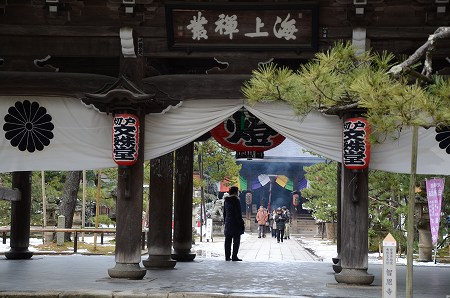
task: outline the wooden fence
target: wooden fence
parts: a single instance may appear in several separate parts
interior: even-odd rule
[[[77,253],[78,239],[78,235],[81,233],[90,233],[90,234],[94,233],[100,234],[100,244],[104,244],[104,234],[115,234],[117,229],[107,228],[64,228],[48,227],[44,228],[38,227],[30,227],[30,234],[42,234],[46,232],[51,232],[55,233],[60,232],[67,232],[74,233],[73,242],[73,247],[74,253]],[[10,227],[0,227],[0,233],[2,233],[3,244],[6,244],[7,234],[10,233],[11,229]],[[141,246],[142,250],[145,250],[146,236],[146,230],[142,230]]]

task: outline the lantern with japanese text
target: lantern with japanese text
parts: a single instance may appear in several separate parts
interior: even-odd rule
[[[292,198],[293,200],[292,202],[295,207],[297,207],[299,204],[300,200],[299,195],[298,193],[294,193]]]
[[[136,162],[138,158],[139,138],[139,120],[137,116],[132,114],[116,114],[113,119],[112,138],[112,156],[114,161],[120,166],[128,166],[132,165]]]
[[[278,133],[248,111],[245,109],[236,112],[213,129],[211,131],[211,135],[215,138],[217,142],[226,147],[235,151],[236,151],[236,158],[248,158],[246,159],[260,158],[264,158],[264,151],[268,150],[275,147],[283,142],[285,137]]]
[[[368,167],[370,160],[370,139],[369,141],[370,129],[369,124],[365,118],[359,117],[351,118],[345,120],[343,128],[343,163],[346,168],[353,170],[362,170]]]
[[[251,205],[252,201],[252,192],[246,192],[245,197],[245,201],[247,205]]]

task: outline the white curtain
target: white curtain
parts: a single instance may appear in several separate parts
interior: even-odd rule
[[[112,159],[112,116],[100,113],[92,108],[84,106],[81,101],[73,98],[22,96],[0,96],[0,127],[3,128],[5,121],[4,116],[9,113],[9,108],[14,106],[16,102],[22,102],[26,100],[38,103],[40,107],[44,107],[52,118],[54,136],[50,140],[50,144],[41,151],[28,152],[27,150],[22,151],[11,145],[10,141],[6,139],[4,130],[0,130],[0,172],[36,170],[75,170],[104,168],[117,166]]]
[[[150,114],[146,116],[145,127],[145,160],[152,159],[177,149],[203,135],[235,112],[244,107],[278,132],[302,146],[332,160],[341,161],[342,151],[342,120],[335,116],[325,116],[319,113],[312,113],[303,119],[294,114],[290,106],[283,102],[261,103],[251,106],[247,104],[241,99],[214,99],[210,100],[185,100],[180,106],[170,109],[163,114]],[[0,122],[2,129],[5,122],[5,117],[16,102],[28,101],[35,102],[44,107],[52,118],[54,136],[42,151],[21,151],[5,138],[5,131],[0,131],[0,172],[33,170],[71,170],[96,169],[116,166],[112,159],[112,141],[111,136],[112,116],[101,113],[73,98],[17,96],[0,96]],[[411,139],[411,131],[406,127],[397,140],[387,139],[384,143],[372,145],[370,168],[403,173],[410,173]],[[434,139],[436,134],[434,129],[419,129],[419,147],[417,171],[419,174],[450,175],[450,157],[438,144]]]
[[[145,133],[145,159],[152,159],[175,150],[193,141],[207,132],[238,110],[243,106],[243,99],[215,99],[213,100],[193,100],[183,101],[182,105],[163,114],[150,114],[146,116]]]
[[[245,108],[268,125],[281,134],[308,149],[316,153],[329,159],[338,161],[341,160],[342,137],[341,136],[342,132],[341,128],[342,122],[338,117],[332,116],[325,116],[317,112],[310,113],[304,118],[296,115],[287,103],[280,101],[279,102],[263,103],[259,103],[253,106],[245,105]]]
[[[290,107],[283,102],[258,104],[253,107],[245,106],[249,111],[280,133],[302,146],[329,159],[336,161],[342,161],[342,120],[335,116],[325,116],[319,113],[311,113],[303,119],[295,115]],[[371,145],[371,155],[370,168],[391,172],[410,173],[411,163],[412,129],[407,127],[399,134],[386,138],[383,143]],[[419,128],[417,173],[421,174],[444,175],[450,175],[450,155],[440,148],[438,143],[435,139],[436,133],[433,128],[427,129]]]
[[[275,130],[302,146],[329,159],[340,162],[342,158],[342,120],[336,116],[326,116],[314,111],[304,118],[295,115],[290,106],[284,102],[260,103],[252,106],[244,104],[242,100],[227,100],[198,100],[184,101],[182,106],[163,115],[151,115],[146,118],[146,158],[152,158],[172,151],[195,139],[215,126],[243,106]],[[392,172],[409,173],[411,164],[411,145],[412,133],[409,128],[405,128],[396,138],[387,138],[382,144],[372,144],[370,168]],[[421,129],[419,131],[419,140],[417,174],[450,174],[450,157],[444,150],[439,148],[438,144],[434,139],[436,134],[434,129]]]

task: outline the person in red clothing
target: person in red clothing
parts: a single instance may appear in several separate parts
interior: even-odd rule
[[[267,237],[266,236],[265,229],[266,223],[268,219],[268,213],[264,207],[262,206],[260,206],[256,215],[256,219],[258,224],[258,231],[259,229],[258,238],[264,237],[263,238]]]

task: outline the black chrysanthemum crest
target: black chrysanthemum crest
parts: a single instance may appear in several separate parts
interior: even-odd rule
[[[52,122],[51,123],[52,117],[47,112],[45,108],[40,106],[38,102],[31,102],[27,100],[22,102],[18,101],[8,109],[8,114],[4,116],[5,123],[2,128],[5,132],[5,138],[9,140],[12,146],[17,147],[21,151],[33,152],[36,150],[41,151],[50,144],[50,140],[54,136],[52,132],[54,126]]]
[[[437,134],[436,133],[435,140],[439,143],[439,147],[446,150],[447,154],[450,154],[450,126],[447,126],[443,127],[438,127],[435,129]]]

